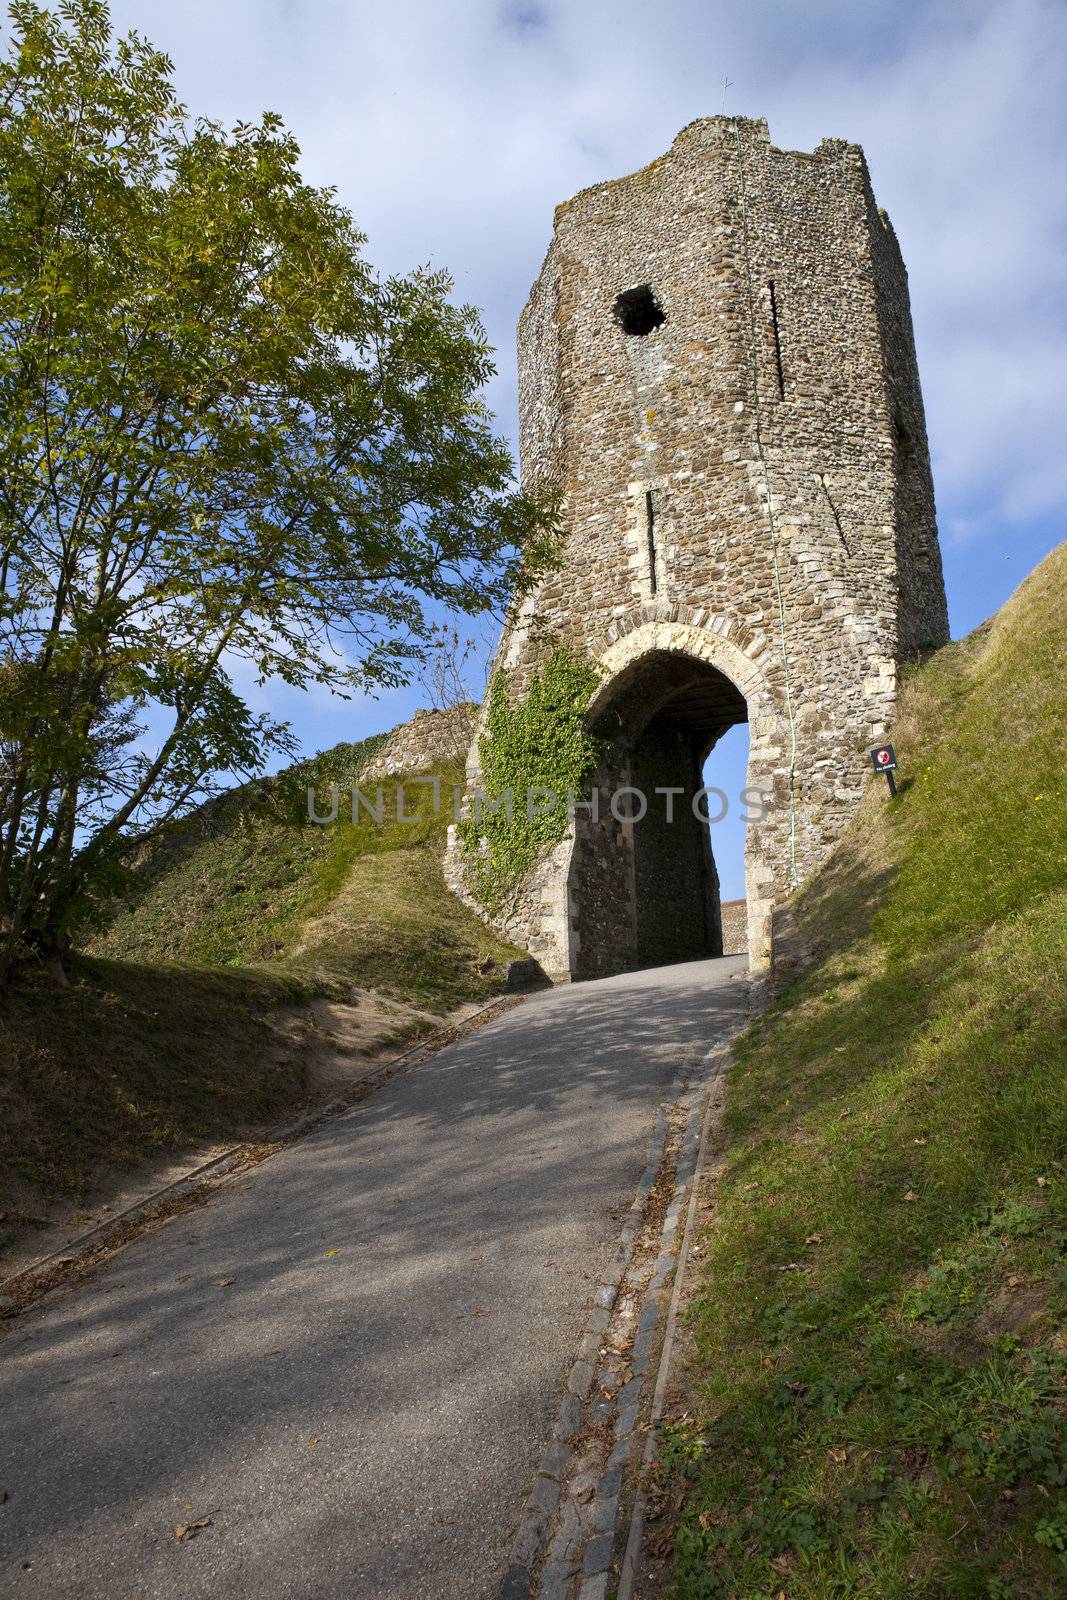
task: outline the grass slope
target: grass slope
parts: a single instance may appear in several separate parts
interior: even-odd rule
[[[905,783],[894,803],[874,784],[851,834],[799,903],[801,923],[820,959],[743,1038],[730,1084],[725,1156],[689,1319],[689,1413],[666,1430],[659,1467],[665,1504],[679,1500],[672,1584],[680,1596],[1030,1599],[1067,1593],[1067,1372],[1064,1169],[1067,1146],[1067,808],[1062,767],[1067,738],[1062,685],[1067,546],[1036,571],[992,622],[906,678],[894,737]]]
[[[307,985],[281,975],[185,969],[80,958],[71,964],[70,989],[58,993],[51,982],[27,977],[9,994],[0,1024],[0,1247],[25,1224],[45,1220],[40,1209],[56,1196],[80,1197],[98,1167],[126,1168],[156,1154],[201,1142],[242,1136],[251,1128],[304,1102],[309,1092],[306,1051],[288,1049],[275,1021],[281,1012],[308,998]]]
[[[116,908],[109,926],[91,942],[92,952],[115,958],[233,967],[270,965],[336,985],[357,984],[440,1013],[464,1002],[486,998],[499,988],[501,966],[523,952],[502,941],[446,888],[441,869],[452,782],[462,783],[460,770],[442,772],[441,806],[435,812],[430,785],[408,783],[403,798],[404,822],[397,821],[397,782],[382,784],[382,826],[361,806],[353,822],[349,794],[378,739],[356,745],[341,745],[255,789],[238,794],[173,828],[164,846],[141,864],[127,900]],[[337,821],[317,827],[307,819],[307,788],[313,785],[321,814],[328,814],[330,785],[337,784],[341,797]],[[367,797],[373,804],[376,785],[367,785]]]
[[[381,1020],[382,1037],[360,1048],[397,1048],[428,1025],[424,1013],[441,1014],[499,991],[504,964],[523,953],[502,941],[445,888],[441,867],[449,797],[447,781],[437,814],[427,785],[409,785],[403,807],[415,822],[396,822],[396,783],[383,784],[384,826],[365,814],[321,828],[307,822],[307,785],[314,784],[326,809],[330,783],[349,790],[381,738],[357,745],[342,745],[263,784],[236,791],[169,830],[132,871],[127,893],[70,967],[70,990],[58,991],[40,975],[25,974],[0,1009],[0,1249],[61,1196],[80,1198],[103,1167],[121,1171],[151,1156],[268,1127],[317,1096],[308,1056],[317,1036],[306,1003],[321,996],[370,1014],[358,991],[372,990],[419,1011]]]

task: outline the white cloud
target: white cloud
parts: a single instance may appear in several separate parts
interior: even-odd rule
[[[585,185],[635,169],[666,149],[684,123],[722,109],[724,73],[733,81],[726,108],[768,118],[775,144],[806,150],[831,135],[863,143],[879,200],[893,217],[909,269],[953,619],[965,628],[1003,601],[1009,581],[1053,543],[1065,488],[1062,439],[1067,341],[1062,292],[1067,196],[1062,177],[1067,10],[1059,0],[870,0],[660,0],[438,0],[225,0],[112,0],[117,26],[138,28],[173,57],[179,91],[192,110],[230,121],[277,109],[300,140],[307,178],[334,185],[369,237],[368,255],[383,270],[404,270],[428,259],[453,271],[458,293],[482,309],[501,369],[488,394],[505,432],[515,432],[514,325],[549,240],[554,205]],[[1012,567],[972,559],[976,549],[995,551],[998,538],[1018,556]]]
[[[509,433],[514,431],[513,325],[548,242],[553,205],[586,184],[632,169],[662,151],[685,121],[721,109],[723,74],[734,80],[727,106],[767,117],[776,143],[809,149],[829,134],[864,143],[879,199],[892,214],[908,261],[941,506],[949,528],[982,502],[981,528],[1046,512],[1062,501],[1060,422],[1067,337],[1060,293],[1067,205],[1061,171],[1065,114],[1060,88],[1067,51],[1067,12],[1054,0],[856,6],[853,0],[808,0],[804,5],[670,0],[659,6],[574,0],[401,0],[387,7],[340,0],[204,0],[121,0],[114,8],[118,25],[138,27],[173,56],[180,90],[192,109],[232,120],[270,107],[281,111],[302,142],[306,175],[335,185],[370,237],[370,257],[384,268],[402,270],[428,258],[453,270],[459,293],[482,307],[499,354],[500,375],[489,396]]]

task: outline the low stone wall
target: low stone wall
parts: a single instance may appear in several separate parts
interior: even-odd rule
[[[745,898],[721,902],[723,955],[746,954],[748,947],[747,920],[747,910]]]
[[[446,765],[463,764],[466,760],[473,735],[478,708],[474,703],[467,703],[448,709],[431,709],[418,711],[412,720],[395,728],[382,748],[360,776],[362,781],[380,781],[388,777],[432,772]]]

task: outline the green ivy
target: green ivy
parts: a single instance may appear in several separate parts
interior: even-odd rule
[[[599,678],[595,666],[558,645],[531,679],[524,699],[513,698],[511,674],[498,670],[490,683],[486,723],[479,745],[485,803],[459,826],[470,886],[487,911],[497,911],[546,849],[560,840],[567,830],[569,795],[579,798],[603,748],[603,740],[585,726],[586,713]],[[503,799],[510,791],[512,801],[510,816]]]

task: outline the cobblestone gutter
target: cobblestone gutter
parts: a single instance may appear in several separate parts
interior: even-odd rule
[[[511,1547],[509,1562],[498,1600],[603,1600],[618,1584],[624,1528],[623,1509],[633,1504],[653,1419],[653,1400],[681,1231],[698,1154],[704,1110],[728,1046],[720,1043],[703,1059],[690,1060],[677,1077],[659,1113],[646,1164],[609,1273],[596,1292],[568,1379],[558,1418]]]

